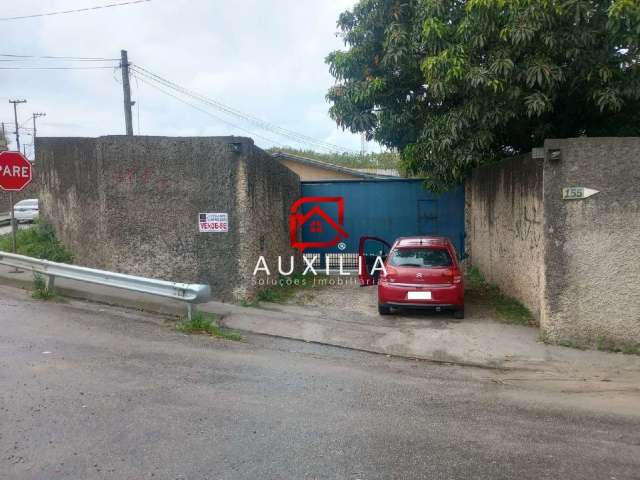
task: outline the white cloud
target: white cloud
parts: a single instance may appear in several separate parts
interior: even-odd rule
[[[149,3],[82,13],[3,22],[4,54],[118,57],[121,48],[128,49],[130,60],[182,85],[267,121],[321,140],[358,150],[360,143],[359,136],[340,131],[328,116],[325,93],[333,82],[323,58],[332,50],[342,47],[341,40],[335,36],[337,15],[354,4],[356,0],[235,0],[154,0]],[[14,116],[7,97],[26,98],[29,103],[19,107],[22,122],[34,111],[46,111],[48,116],[40,120],[39,134],[49,136],[88,136],[124,133],[120,71],[104,69],[83,71],[3,70],[0,76],[0,101],[5,105],[0,111],[0,121],[11,121]],[[228,126],[173,99],[134,79],[132,83],[134,101],[138,102],[142,135],[248,135],[241,130]],[[1,16],[9,16],[86,7],[85,0],[50,0],[44,8],[39,0],[24,0],[2,6]],[[294,146],[301,146],[236,119],[225,117],[258,134]],[[2,62],[7,66],[37,64],[30,62]],[[137,133],[137,111],[134,106],[134,129]],[[46,65],[68,65],[68,62],[47,62]],[[265,140],[254,138],[259,145],[270,146]]]

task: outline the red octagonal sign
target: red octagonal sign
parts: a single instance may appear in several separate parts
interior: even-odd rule
[[[9,151],[0,152],[0,189],[7,191],[20,191],[26,187],[32,180],[32,169],[31,164],[26,157],[19,152]]]

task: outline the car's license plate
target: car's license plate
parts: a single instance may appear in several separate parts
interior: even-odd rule
[[[415,291],[413,292],[408,292],[407,296],[408,300],[431,300],[431,292],[429,291]]]

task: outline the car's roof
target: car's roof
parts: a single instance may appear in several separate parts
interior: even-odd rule
[[[31,203],[38,203],[38,199],[26,199],[16,202],[16,205],[20,204]]]
[[[428,247],[430,246],[435,247],[444,247],[450,244],[450,242],[448,238],[440,236],[417,236],[415,237],[401,237],[396,239],[395,246],[396,248],[411,247],[421,246]]]

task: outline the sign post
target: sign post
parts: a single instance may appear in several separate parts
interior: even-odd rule
[[[31,164],[25,156],[21,152],[8,151],[0,152],[0,189],[9,192],[10,206],[10,219],[12,230],[12,247],[13,253],[16,253],[16,225],[14,211],[14,203],[13,192],[18,192],[24,189],[32,180],[32,169]]]

